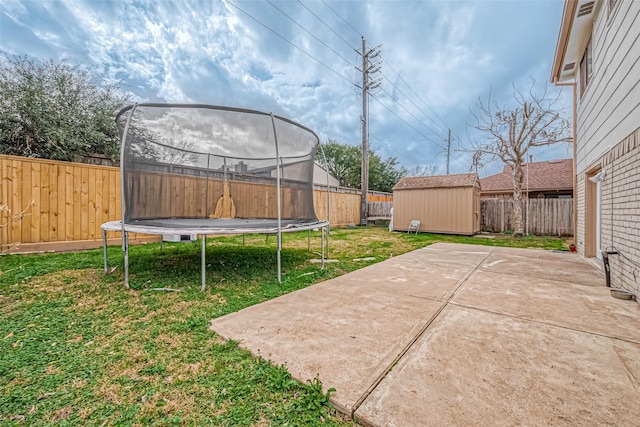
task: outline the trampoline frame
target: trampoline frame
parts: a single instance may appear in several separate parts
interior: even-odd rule
[[[160,235],[172,234],[189,235],[199,235],[201,240],[201,291],[206,291],[206,236],[257,234],[278,234],[277,245],[278,283],[281,283],[281,267],[280,269],[282,242],[281,233],[293,232],[317,229],[321,229],[321,269],[325,268],[325,251],[329,234],[329,221],[320,221],[312,223],[304,223],[293,225],[283,228],[272,227],[235,229],[210,227],[184,228],[174,228],[151,226],[123,224],[119,221],[113,221],[102,224],[103,254],[104,270],[105,274],[109,274],[107,250],[107,231],[123,232],[123,244],[125,279],[125,288],[130,290],[129,279],[129,250],[128,233],[136,233]],[[308,248],[310,251],[310,233],[309,236]]]
[[[308,230],[308,247],[310,251],[310,230],[315,229],[321,229],[321,269],[325,269],[325,246],[328,254],[328,243],[330,231],[330,222],[326,220],[290,224],[284,227],[282,225],[281,191],[282,187],[281,164],[275,118],[295,125],[313,134],[318,141],[318,148],[324,158],[324,153],[320,140],[312,130],[288,119],[257,111],[230,107],[199,104],[188,105],[182,104],[141,103],[124,108],[118,115],[130,108],[130,110],[121,139],[120,166],[121,202],[121,215],[122,221],[112,221],[101,224],[103,243],[103,257],[105,274],[109,274],[107,255],[107,231],[121,232],[122,238],[122,250],[124,254],[125,288],[130,290],[129,279],[129,233],[137,233],[157,235],[175,234],[184,235],[199,235],[201,240],[201,291],[206,291],[206,237],[210,235],[277,234],[277,281],[281,284],[281,263],[282,233],[293,232]],[[123,170],[125,163],[125,144],[131,120],[138,106],[162,107],[199,108],[208,108],[266,115],[270,116],[273,128],[276,153],[277,227],[252,227],[233,228],[210,226],[206,223],[216,224],[203,218],[203,225],[196,227],[164,227],[125,223],[125,175]],[[327,194],[327,216],[330,217],[331,208],[330,201],[329,171],[327,167],[326,172]],[[238,219],[238,223],[244,220]]]

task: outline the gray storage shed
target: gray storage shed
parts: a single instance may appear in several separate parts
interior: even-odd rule
[[[397,231],[408,231],[411,221],[416,220],[420,221],[419,231],[426,232],[467,235],[472,235],[480,231],[480,185],[477,174],[473,173],[433,176],[407,177],[400,179],[393,189],[393,229]]]

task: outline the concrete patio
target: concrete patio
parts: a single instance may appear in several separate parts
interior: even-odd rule
[[[211,321],[211,329],[225,338],[238,340],[242,347],[277,364],[285,364],[294,377],[304,382],[319,375],[324,387],[337,389],[331,396],[334,407],[366,426],[471,425],[601,425],[634,426],[640,424],[640,307],[636,302],[612,299],[599,271],[592,264],[574,254],[532,250],[438,243]]]

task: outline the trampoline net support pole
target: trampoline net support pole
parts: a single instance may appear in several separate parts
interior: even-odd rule
[[[125,231],[123,234],[124,259],[125,277],[125,287],[126,289],[130,289],[129,280],[129,249],[128,232]]]
[[[282,173],[281,169],[282,165],[282,160],[280,157],[279,151],[278,134],[276,128],[274,114],[270,114],[273,130],[274,143],[275,147],[276,166],[277,200],[276,198],[277,206],[277,219],[278,225],[277,230],[277,275],[278,283],[281,284],[281,257],[282,235],[282,206],[281,202],[282,180]]]
[[[328,223],[326,227],[327,240],[326,245],[326,254],[327,258],[331,256],[329,255],[330,249],[330,223]]]
[[[120,221],[107,221],[103,241],[108,242],[109,233],[121,232],[126,288],[129,289],[129,245],[127,233],[198,235],[202,240],[201,266],[202,290],[206,291],[206,239],[209,234],[243,235],[243,245],[251,243],[251,237],[246,243],[244,234],[265,233],[266,243],[270,246],[270,233],[277,236],[277,281],[282,284],[283,233],[308,230],[308,249],[311,253],[311,231],[321,231],[323,240],[323,269],[329,250],[329,228],[322,229],[326,221],[318,219],[313,202],[313,174],[316,156],[324,153],[318,136],[310,129],[288,119],[259,111],[203,104],[140,103],[123,108],[115,118],[121,144],[120,157]],[[263,186],[269,189],[269,198],[257,206],[249,202],[254,194],[262,194]],[[325,171],[327,190],[327,219],[331,212],[330,175],[327,167]],[[103,254],[106,274],[114,268],[109,265],[107,249],[104,242]],[[243,194],[235,200],[231,196],[231,190]],[[172,125],[171,135],[165,134],[168,122]],[[184,137],[193,140],[193,144],[183,145]],[[156,177],[161,177],[162,187],[157,186]],[[161,252],[164,241],[163,237],[160,242]],[[217,195],[221,185],[222,195]]]
[[[105,274],[108,274],[107,250],[107,245],[106,230],[102,230],[103,250],[103,254],[104,270]]]
[[[324,270],[325,266],[325,227],[322,227],[321,232],[321,269]]]
[[[203,234],[201,237],[202,242],[201,245],[201,291],[204,292],[206,288],[206,271],[205,267],[206,243],[206,235]]]
[[[278,240],[277,245],[277,275],[278,283],[281,284],[281,247],[282,243],[281,236],[281,232],[282,231],[278,230],[277,239]]]
[[[331,209],[331,192],[329,176],[330,176],[329,172],[329,168],[327,166],[326,171],[327,205],[327,224],[326,228],[327,236],[327,245],[326,249],[327,253],[327,256],[329,256],[329,235],[330,231]],[[322,145],[319,141],[318,147],[324,160],[324,164],[328,165],[325,153]],[[322,266],[324,269],[324,255],[323,258],[323,262]],[[324,228],[323,228],[321,232],[324,232]]]

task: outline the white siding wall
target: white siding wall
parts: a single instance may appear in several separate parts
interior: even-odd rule
[[[326,186],[327,184],[327,174],[326,170],[316,163],[314,164],[313,181],[315,185]],[[329,174],[329,186],[333,186],[335,187],[339,186],[339,182],[337,178],[336,178]]]
[[[586,179],[585,174],[578,174],[576,185],[577,190],[575,195],[576,199],[577,212],[576,225],[576,236],[574,237],[580,254],[584,255],[584,248],[586,232],[585,222],[586,222],[585,208],[586,194]]]
[[[578,96],[577,123],[577,150],[576,157],[578,175],[594,165],[596,160],[634,131],[640,124],[640,1],[623,0],[608,20],[606,1],[602,2],[595,19],[592,36],[593,56],[593,71],[592,78],[584,94]]]
[[[584,254],[587,236],[589,232],[586,228],[587,217],[595,218],[595,212],[587,212],[586,199],[588,182],[586,173],[602,167],[606,172],[602,187],[601,247],[595,250],[617,250],[619,254],[610,256],[612,286],[626,288],[640,294],[640,0],[622,0],[612,15],[608,17],[606,1],[601,2],[601,7],[597,10],[592,32],[593,66],[592,78],[584,94],[579,94],[577,106],[577,150],[576,154],[577,170],[577,226],[576,241],[579,253]],[[576,82],[580,82],[578,61]]]

